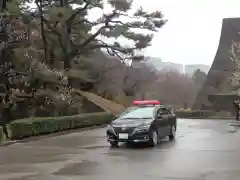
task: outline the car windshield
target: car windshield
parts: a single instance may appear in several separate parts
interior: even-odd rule
[[[134,108],[130,110],[128,110],[128,112],[123,113],[123,116],[122,114],[121,119],[146,119],[153,118],[154,107],[141,107],[137,108]]]

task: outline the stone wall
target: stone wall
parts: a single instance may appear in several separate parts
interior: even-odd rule
[[[211,94],[224,93],[228,93],[232,91],[233,91],[233,89],[230,83],[229,78],[235,70],[235,66],[229,57],[230,55],[229,51],[232,43],[232,41],[240,41],[240,18],[224,18],[222,24],[221,36],[220,39],[219,44],[215,58],[211,67],[208,73],[206,80],[195,101],[192,108],[195,109],[200,109],[204,106],[205,108],[209,106],[209,110],[213,110],[215,109],[210,109],[210,105],[211,105],[207,97]],[[208,40],[206,38],[206,44]]]

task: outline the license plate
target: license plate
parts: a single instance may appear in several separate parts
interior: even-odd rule
[[[119,133],[119,139],[128,139],[128,134],[124,133]]]

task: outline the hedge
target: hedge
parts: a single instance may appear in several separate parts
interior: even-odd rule
[[[3,130],[2,126],[1,128],[0,126],[0,144],[2,144],[5,140],[5,136]]]
[[[72,116],[53,117],[35,118],[30,118],[18,120],[11,122],[7,127],[10,139],[20,139],[26,137],[35,136],[39,135],[44,134],[66,130],[98,125],[106,124],[110,122],[113,118],[113,114],[106,112],[102,112],[98,113],[91,113]]]
[[[215,115],[215,112],[214,111],[204,110],[198,110],[182,109],[178,109],[180,110],[176,110],[176,116],[182,118],[205,118],[210,117]]]

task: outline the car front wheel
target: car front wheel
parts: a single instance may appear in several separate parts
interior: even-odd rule
[[[152,130],[150,134],[150,137],[149,142],[150,146],[155,147],[158,143],[158,135],[156,131],[154,130]]]
[[[111,141],[110,143],[111,147],[118,147],[118,142],[114,141]]]

